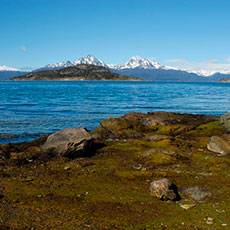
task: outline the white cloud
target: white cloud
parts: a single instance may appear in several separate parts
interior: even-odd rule
[[[24,52],[28,51],[27,50],[27,48],[25,46],[21,46],[18,48]]]
[[[220,61],[216,59],[199,62],[190,62],[186,60],[182,59],[173,59],[165,60],[165,62],[174,67],[185,70],[190,71],[201,71],[217,72],[230,71],[230,57],[225,60],[226,61],[225,63],[221,63]]]

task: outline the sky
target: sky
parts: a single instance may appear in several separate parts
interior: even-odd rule
[[[107,63],[120,64],[126,62],[133,56],[138,56],[154,59],[162,64],[188,69],[230,69],[230,0],[83,0],[0,0],[0,64],[24,70],[29,70],[66,60],[73,61],[87,54],[91,54]]]

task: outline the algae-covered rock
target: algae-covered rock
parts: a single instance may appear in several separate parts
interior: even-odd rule
[[[107,119],[106,119],[102,121],[100,122],[102,123],[100,123],[102,127],[112,132],[115,131],[119,131],[124,129],[128,129],[130,126],[130,124],[123,118],[109,118]]]
[[[177,192],[175,188],[176,188],[167,178],[163,178],[165,179],[157,180],[153,181],[150,185],[150,187],[151,195],[152,195],[161,200],[165,200],[163,201],[170,200],[176,200],[177,196]]]
[[[230,154],[230,141],[225,138],[226,137],[216,136],[212,136],[207,146],[207,148],[211,151],[222,155],[226,155]]]
[[[177,125],[175,124],[185,125],[189,124],[190,125],[197,125],[210,122],[215,121],[219,119],[217,116],[211,116],[199,115],[187,114],[183,114],[168,112],[152,112],[147,114],[149,124],[153,125],[151,126],[158,125]]]
[[[230,133],[230,113],[228,113],[224,114],[224,115],[220,117],[220,121],[222,129],[227,133]]]
[[[70,128],[72,129],[68,129],[62,130],[49,136],[46,141],[42,148],[43,151],[52,151],[63,156],[66,156],[72,158],[86,154],[88,154],[91,149],[93,141],[92,137],[90,135],[85,128]]]

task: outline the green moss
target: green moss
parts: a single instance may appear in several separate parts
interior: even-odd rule
[[[138,170],[129,170],[123,171],[125,170],[119,170],[121,171],[116,171],[115,175],[119,177],[124,178],[130,180],[134,180],[138,178],[142,178],[151,176],[152,174],[151,172],[147,172],[144,170],[136,171]]]
[[[213,121],[215,122],[211,122],[209,123],[203,124],[199,126],[194,130],[190,131],[189,134],[192,134],[198,136],[206,136],[221,135],[223,132],[220,125],[220,121]]]

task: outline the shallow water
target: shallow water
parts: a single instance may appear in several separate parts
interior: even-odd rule
[[[130,112],[141,112],[145,113],[155,111],[167,111],[185,113],[222,115],[230,110],[230,84],[226,83],[190,83],[168,82],[0,82],[0,143],[27,141],[35,139],[41,135],[49,134],[65,128],[76,127],[82,126],[91,130],[98,126],[100,121],[109,117],[118,117]]]

